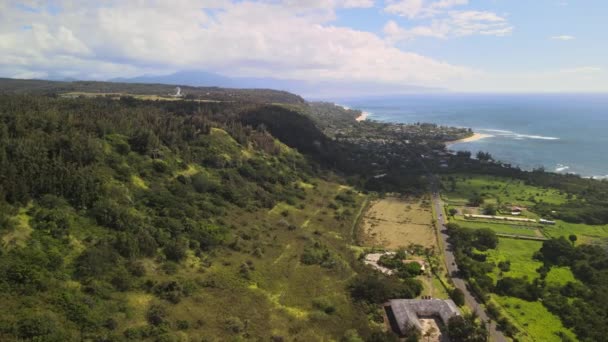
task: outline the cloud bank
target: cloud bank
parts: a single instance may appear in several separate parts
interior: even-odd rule
[[[335,11],[341,8],[365,8],[375,5],[372,0],[250,1],[229,2],[208,0],[75,2],[66,0],[56,2],[50,7],[43,1],[32,1],[27,4],[4,4],[0,16],[0,74],[13,77],[43,77],[51,71],[57,76],[96,78],[126,77],[147,73],[155,73],[190,69],[211,70],[233,76],[273,77],[286,79],[370,81],[403,84],[434,85],[471,75],[471,69],[399,49],[382,37],[371,33],[334,25]]]

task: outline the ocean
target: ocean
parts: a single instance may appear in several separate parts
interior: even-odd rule
[[[529,170],[541,167],[548,171],[563,173],[574,173],[585,177],[608,178],[608,94],[528,94],[524,95],[506,94],[495,95],[483,94],[442,94],[408,95],[368,99],[335,100],[335,102],[370,113],[368,119],[386,122],[408,123],[427,122],[443,125],[472,128],[475,132],[490,135],[490,137],[472,142],[452,144],[449,149],[470,151],[474,154],[481,150],[491,153],[495,159]]]

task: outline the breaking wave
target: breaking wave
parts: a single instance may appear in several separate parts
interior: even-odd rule
[[[522,134],[511,131],[506,130],[492,129],[479,129],[478,131],[490,132],[497,136],[501,137],[510,138],[517,140],[531,139],[542,140],[558,140],[561,138],[555,137],[546,136],[538,135],[534,135]]]

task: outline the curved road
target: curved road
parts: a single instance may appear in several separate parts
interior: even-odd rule
[[[447,270],[455,286],[460,289],[464,293],[466,305],[470,307],[484,322],[488,322],[489,318],[485,310],[467,288],[465,280],[458,276],[458,268],[456,264],[454,254],[451,245],[448,241],[447,229],[445,226],[446,222],[443,213],[443,204],[440,198],[435,177],[433,177],[431,181],[431,185],[433,204],[437,213],[438,220],[438,224],[440,231],[440,236],[442,240]],[[490,335],[492,341],[497,342],[506,342],[508,341],[502,333],[496,329],[496,325],[494,321],[492,321],[488,326],[487,324]]]

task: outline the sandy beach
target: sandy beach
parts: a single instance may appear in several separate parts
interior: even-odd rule
[[[362,112],[356,119],[357,123],[358,122],[366,120],[369,114],[368,112]]]
[[[447,142],[446,141],[446,145],[450,145],[458,143],[471,142],[472,142],[491,137],[493,136],[489,134],[475,133],[471,136],[463,139]]]

